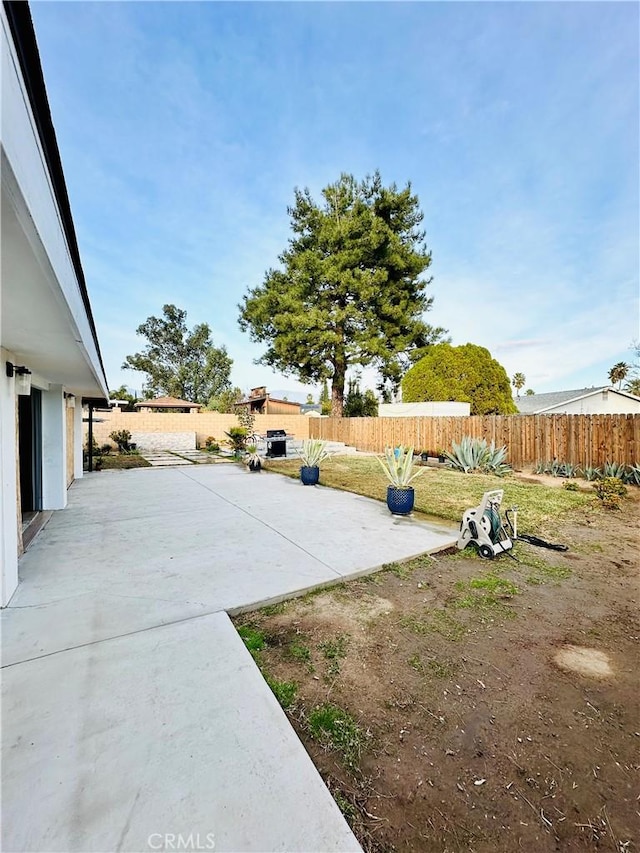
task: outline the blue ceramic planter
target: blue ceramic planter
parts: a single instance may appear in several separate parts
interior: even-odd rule
[[[393,486],[388,486],[387,491],[387,506],[392,514],[401,515],[407,515],[412,512],[414,505],[414,491],[413,487],[400,488]]]
[[[300,473],[301,480],[304,485],[316,485],[319,480],[319,466],[301,466]]]

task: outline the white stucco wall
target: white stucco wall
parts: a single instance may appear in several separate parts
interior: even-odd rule
[[[600,391],[573,402],[566,403],[545,411],[544,414],[582,414],[586,415],[597,414],[633,414],[640,413],[640,400],[635,400],[625,395],[616,393],[611,390],[604,392]]]
[[[470,403],[446,401],[434,401],[431,402],[379,404],[378,411],[379,417],[421,417],[425,416],[442,417],[458,416],[463,417],[470,415]]]
[[[83,477],[83,408],[81,400],[76,398],[75,402],[74,417],[74,478],[79,479]]]
[[[15,379],[6,377],[5,366],[6,361],[14,362],[13,354],[0,348],[0,489],[0,563],[1,567],[0,592],[0,606],[6,606],[17,586],[18,576],[17,485],[16,444],[16,400],[14,390]]]
[[[64,509],[67,502],[66,458],[66,407],[62,385],[50,385],[48,391],[42,393],[42,501],[44,510]]]

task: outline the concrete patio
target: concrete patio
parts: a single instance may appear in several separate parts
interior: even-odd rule
[[[181,849],[229,851],[356,851],[360,848],[294,732],[226,615],[372,571],[385,563],[450,546],[458,533],[449,526],[391,517],[384,504],[344,492],[302,486],[298,481],[271,474],[252,475],[234,464],[100,473],[74,483],[66,510],[55,515],[21,560],[21,585],[2,617],[3,690],[2,847],[3,851],[138,851],[176,849],[179,835],[191,845]]]

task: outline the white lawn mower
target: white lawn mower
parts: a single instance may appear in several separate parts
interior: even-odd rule
[[[506,530],[500,512],[500,508],[505,490],[499,489],[484,493],[480,506],[464,512],[460,527],[460,532],[457,542],[458,549],[462,550],[471,544],[475,546],[480,556],[491,560],[497,555],[513,548],[513,542]],[[517,507],[512,507],[513,519],[507,517],[507,521],[511,529],[513,540],[517,538],[516,518],[517,514]]]

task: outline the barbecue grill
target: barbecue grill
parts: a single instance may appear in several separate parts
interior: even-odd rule
[[[286,444],[287,438],[286,431],[282,429],[266,430],[266,439],[267,447],[266,456],[271,458],[278,457],[286,457]]]

